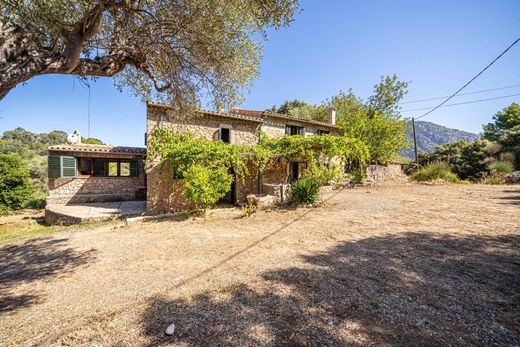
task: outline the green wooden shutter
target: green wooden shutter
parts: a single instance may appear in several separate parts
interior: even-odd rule
[[[130,162],[130,176],[133,177],[138,177],[138,162],[137,160],[133,160],[131,161]]]
[[[74,157],[62,156],[61,159],[61,177],[76,177],[76,170],[77,172],[76,164],[76,160]]]
[[[286,124],[285,127],[285,135],[291,135],[291,125]]]
[[[299,127],[299,134],[301,135],[305,135],[305,127]]]
[[[59,156],[53,155],[49,155],[48,158],[48,178],[57,178],[61,177],[61,157]]]

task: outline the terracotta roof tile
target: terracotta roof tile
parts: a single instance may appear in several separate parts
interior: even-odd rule
[[[119,146],[103,145],[79,144],[61,144],[48,147],[48,151],[67,151],[74,152],[97,153],[103,153],[126,154],[131,154],[146,155],[146,148],[134,147]]]

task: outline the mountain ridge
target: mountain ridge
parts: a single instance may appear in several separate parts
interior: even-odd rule
[[[433,152],[437,146],[444,144],[461,140],[465,140],[471,143],[481,137],[479,136],[481,135],[456,129],[446,127],[432,122],[424,121],[416,121],[415,124],[416,130],[417,144],[418,152]],[[401,155],[414,159],[414,150],[413,145],[411,147],[401,151]],[[413,143],[412,133],[410,132],[409,137]]]

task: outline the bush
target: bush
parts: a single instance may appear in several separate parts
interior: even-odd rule
[[[497,185],[505,183],[505,180],[503,175],[492,175],[482,180],[483,185],[484,184],[493,185]]]
[[[23,164],[21,159],[17,155],[7,154],[2,154],[0,157],[0,214],[4,214],[12,212],[14,210],[21,208],[26,201],[29,200],[33,192],[33,186],[30,180],[28,169]]]
[[[243,206],[242,207],[242,213],[244,217],[249,217],[253,214],[256,213],[258,208],[257,205],[253,204],[247,204]]]
[[[221,168],[212,169],[199,165],[192,165],[187,171],[185,177],[185,192],[188,199],[196,204],[197,208],[204,209],[211,207],[231,189],[231,183],[234,181],[232,175],[228,173],[227,169]]]
[[[321,186],[327,184],[331,181],[337,182],[341,182],[345,180],[345,176],[338,164],[333,163],[328,166],[322,164],[320,165],[313,165],[308,169],[304,171],[303,177],[313,180]]]
[[[512,163],[508,161],[504,161],[500,160],[502,161],[496,161],[489,165],[489,169],[492,174],[500,173],[501,174],[509,174],[513,172],[514,171],[514,167]]]
[[[449,182],[456,183],[460,182],[459,178],[452,172],[447,164],[442,162],[436,162],[430,164],[414,173],[411,178],[416,181],[429,181],[438,179],[443,180]]]
[[[24,208],[33,209],[44,209],[46,204],[46,194],[44,193],[38,192],[40,193],[35,193],[30,199],[25,202],[23,206]]]
[[[308,178],[302,178],[297,180],[292,184],[291,189],[289,193],[289,200],[292,204],[297,205],[310,205],[314,204],[317,200],[319,195],[319,184],[315,180]]]
[[[503,161],[509,162],[513,164],[514,164],[515,160],[515,153],[511,152],[504,152],[500,154],[500,160]]]

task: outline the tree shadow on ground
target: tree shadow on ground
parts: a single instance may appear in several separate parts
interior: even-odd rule
[[[498,198],[496,199],[505,200],[504,204],[520,205],[520,189],[516,190],[504,190],[504,192],[509,193],[515,193],[519,195],[510,195]]]
[[[326,252],[303,257],[303,265],[264,273],[263,280],[203,293],[188,299],[171,300],[165,297],[153,297],[140,321],[151,346],[179,343],[190,345],[215,345],[332,346],[381,344],[396,345],[519,345],[520,339],[520,235],[508,235],[496,237],[462,237],[422,232],[411,232],[342,243]],[[178,326],[174,336],[164,336],[164,330],[172,321]]]
[[[49,278],[53,278],[64,275],[72,271],[78,267],[85,265],[95,259],[95,250],[81,251],[68,247],[68,239],[41,238],[39,239],[29,240],[23,243],[19,244],[6,245],[0,249],[0,312],[13,311],[37,303],[41,301],[41,297],[32,293],[14,293],[19,285]]]

